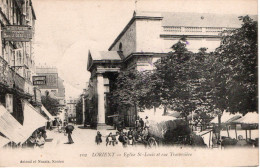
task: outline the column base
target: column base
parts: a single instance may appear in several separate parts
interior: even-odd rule
[[[114,129],[114,127],[106,124],[104,123],[98,123],[97,126],[97,130],[101,130]]]

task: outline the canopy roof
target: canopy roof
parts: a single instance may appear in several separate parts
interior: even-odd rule
[[[0,135],[0,147],[2,147],[10,142],[10,140],[9,139],[4,137]]]
[[[32,134],[35,130],[43,126],[45,126],[45,124],[47,121],[41,114],[37,112],[37,111],[28,101],[24,100],[23,101],[24,117],[23,128],[24,126],[24,133],[23,133],[25,137],[24,141],[26,141]]]
[[[12,141],[16,143],[25,142],[22,140],[26,139],[26,138],[23,133],[24,133],[24,129],[22,125],[10,114],[2,104],[0,104],[0,132],[10,139],[10,141]]]
[[[51,115],[46,108],[42,105],[41,109],[42,109],[43,112],[47,115],[50,120],[54,120],[55,119],[54,116]]]
[[[258,113],[254,112],[250,112],[248,113],[244,116],[241,118],[234,121],[233,121],[234,123],[249,124],[258,124],[259,122]]]
[[[225,111],[222,115],[221,118],[221,123],[227,124],[232,122],[233,121],[238,119],[242,117],[242,115],[237,113],[238,114],[232,114],[228,112]],[[217,124],[218,122],[218,116],[214,118],[211,122],[212,123]]]

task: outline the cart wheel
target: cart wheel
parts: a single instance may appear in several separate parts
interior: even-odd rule
[[[150,137],[148,140],[148,146],[151,147],[157,147],[158,145],[158,144],[155,139],[156,138]]]

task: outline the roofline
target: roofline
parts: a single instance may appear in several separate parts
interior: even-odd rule
[[[142,55],[150,56],[154,56],[156,53],[156,55],[167,56],[168,53],[162,53],[148,52],[134,52],[136,53],[132,53],[126,57],[123,61],[124,62],[135,56],[144,56]]]
[[[111,45],[108,50],[110,51],[119,40],[125,33],[128,29],[133,23],[136,19],[140,19],[153,20],[162,20],[163,18],[164,17],[160,17],[156,16],[158,17],[148,16],[135,16],[135,12],[133,16],[131,19],[122,31],[117,37]]]
[[[122,63],[122,60],[92,60],[92,64],[86,69],[89,71],[90,71],[94,64],[99,64],[104,63],[102,64],[107,63],[116,63],[117,64]]]

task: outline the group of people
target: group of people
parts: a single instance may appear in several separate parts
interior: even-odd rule
[[[148,118],[146,115],[145,121],[138,117],[136,121],[135,122],[135,126],[134,128],[130,128],[128,131],[121,129],[123,130],[119,130],[113,135],[111,131],[107,137],[106,135],[106,146],[111,145],[115,146],[116,145],[120,143],[125,147],[128,145],[134,145],[139,142],[147,141],[149,137],[148,138],[149,127],[149,123]],[[98,130],[95,141],[96,142],[98,146],[99,145],[102,143],[102,135]]]
[[[137,117],[137,120],[135,122],[135,129],[137,130],[142,128],[143,129],[147,128],[148,129],[150,125],[149,123],[148,116],[146,116],[145,118],[145,122],[142,118]]]
[[[38,129],[35,131],[33,133],[27,141],[26,146],[29,147],[34,148],[36,147],[43,148],[47,137],[45,129],[41,128],[39,129]]]

